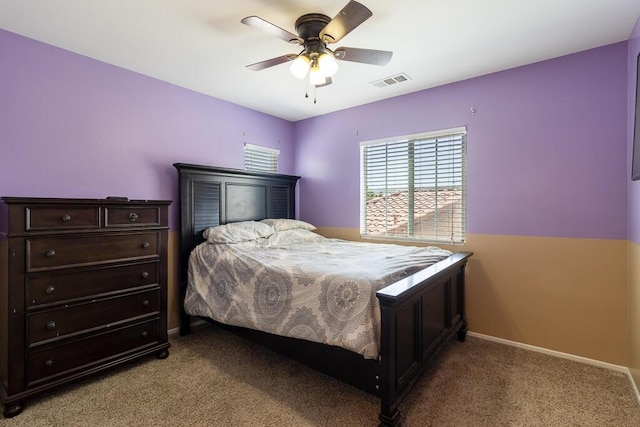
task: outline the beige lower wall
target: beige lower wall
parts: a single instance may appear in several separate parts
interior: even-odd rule
[[[629,356],[629,368],[636,387],[640,389],[640,246],[632,242],[628,242],[628,247],[629,261],[628,288],[629,336],[630,349]]]
[[[627,291],[627,240],[607,240],[492,235],[469,235],[465,246],[442,246],[453,251],[474,251],[467,268],[467,316],[470,330],[479,333],[623,366],[629,366],[629,337]],[[331,237],[359,240],[359,229],[319,228],[318,233]],[[640,351],[635,351],[636,367],[640,366],[637,360]]]
[[[640,247],[622,240],[608,240],[486,235],[469,235],[465,246],[442,246],[453,251],[473,251],[467,270],[467,316],[470,330],[479,333],[623,366],[631,366],[636,384],[640,384],[640,260]],[[169,235],[169,259],[168,328],[173,329],[179,327],[178,270],[179,248],[179,234],[173,231]],[[318,232],[326,236],[359,241],[359,229],[333,228],[319,228]],[[627,286],[627,252],[638,261],[629,273],[629,290]]]

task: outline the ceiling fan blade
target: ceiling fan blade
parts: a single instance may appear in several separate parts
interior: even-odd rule
[[[321,31],[319,35],[321,39],[328,43],[333,43],[337,42],[362,23],[372,16],[372,12],[365,6],[355,1],[351,0]]]
[[[332,80],[331,77],[326,77],[325,82],[321,84],[317,85],[314,86],[317,88],[324,87],[329,85],[332,84]]]
[[[277,57],[252,64],[246,66],[246,68],[257,71],[287,62],[295,59],[299,55],[292,54],[289,54]]]
[[[296,35],[277,26],[257,16],[249,16],[242,19],[241,23],[252,27],[277,37],[281,39],[290,43],[300,44],[304,43],[302,39]]]
[[[334,50],[334,56],[340,60],[354,62],[383,66],[387,65],[393,56],[393,52],[389,51],[374,50],[370,49],[365,49],[346,47],[341,47]]]

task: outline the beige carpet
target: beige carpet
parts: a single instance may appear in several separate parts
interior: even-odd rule
[[[23,413],[12,419],[0,419],[0,426],[356,426],[376,426],[380,402],[375,398],[208,324],[187,337],[173,336],[169,359],[163,360],[149,358],[81,383],[61,389],[53,395],[29,401]],[[640,426],[640,409],[626,375],[616,372],[470,337],[465,343],[453,341],[442,354],[435,365],[425,373],[413,393],[402,406],[405,426]]]

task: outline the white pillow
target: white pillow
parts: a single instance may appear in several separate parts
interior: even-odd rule
[[[295,229],[302,229],[312,231],[316,229],[316,227],[309,223],[300,220],[279,218],[280,219],[275,219],[271,218],[260,221],[273,227],[277,231],[281,231]]]
[[[287,230],[279,231],[274,234],[267,239],[268,244],[276,246],[285,245],[304,241],[324,239],[326,238],[312,231],[298,228],[299,229],[291,229]]]
[[[236,243],[264,238],[268,237],[275,233],[274,228],[265,223],[253,221],[245,221],[241,222],[231,223],[208,228],[203,233],[203,237],[207,239],[210,243]]]

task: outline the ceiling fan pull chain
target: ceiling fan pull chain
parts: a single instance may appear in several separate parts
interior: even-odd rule
[[[318,103],[317,102],[317,88],[318,87],[314,86],[314,104]]]

